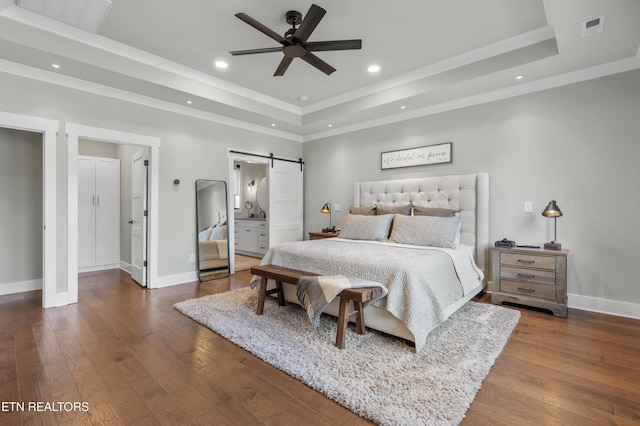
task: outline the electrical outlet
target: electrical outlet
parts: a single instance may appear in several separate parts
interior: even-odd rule
[[[189,258],[189,262],[191,263],[195,263],[195,254],[190,254]]]
[[[341,208],[341,205],[339,204],[334,204],[334,210],[335,212],[339,212]]]
[[[524,205],[524,212],[527,213],[532,213],[533,211],[533,202],[526,202],[525,200]]]

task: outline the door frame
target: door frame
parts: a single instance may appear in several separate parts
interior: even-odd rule
[[[59,121],[5,112],[0,111],[0,127],[39,133],[43,134],[43,235],[42,239],[43,245],[43,261],[42,304],[43,308],[58,306],[65,303],[60,301],[56,286],[57,259],[56,252],[57,239],[56,188],[57,184],[56,163],[56,139],[59,126]]]
[[[268,165],[267,155],[263,153],[256,153],[244,151],[244,154],[239,152],[232,152],[237,150],[228,147],[228,157],[229,163],[228,170],[227,203],[229,211],[233,211],[232,218],[227,217],[227,223],[229,251],[229,273],[231,274],[235,273],[235,211],[228,206],[233,206],[233,191],[228,189],[235,180],[234,171],[234,161],[239,161],[243,162],[250,161],[254,163],[258,163]],[[267,213],[267,227],[269,223],[270,216]]]
[[[140,146],[149,148],[149,180],[148,207],[149,211],[148,222],[148,244],[147,251],[148,257],[147,288],[156,288],[158,281],[158,228],[159,156],[160,138],[73,123],[65,123],[65,132],[67,133],[68,151],[67,161],[68,165],[68,215],[67,232],[68,236],[67,271],[67,304],[78,302],[78,229],[77,225],[78,209],[78,170],[77,163],[79,138],[88,139],[102,142]]]

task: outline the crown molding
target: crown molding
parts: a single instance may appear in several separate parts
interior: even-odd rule
[[[302,141],[306,142],[340,135],[396,123],[422,117],[482,104],[524,95],[550,89],[582,82],[640,68],[640,54],[636,56],[546,78],[519,85],[462,98],[410,111],[387,116],[379,119],[375,119],[336,128],[326,131],[305,135]]]
[[[64,87],[149,107],[232,127],[298,142],[303,142],[302,136],[295,134],[257,125],[252,123],[223,116],[199,110],[154,98],[110,87],[63,75],[15,63],[0,59],[0,72]]]

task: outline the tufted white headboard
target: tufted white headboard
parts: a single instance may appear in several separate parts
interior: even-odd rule
[[[475,247],[475,257],[477,265],[488,275],[489,253],[489,177],[488,173],[473,174],[393,180],[354,183],[353,206],[359,207],[372,206],[376,204],[407,204],[414,201],[427,202],[429,206],[435,207],[456,209],[460,211],[461,227],[461,243]]]

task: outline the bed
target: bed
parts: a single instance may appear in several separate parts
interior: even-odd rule
[[[489,175],[484,173],[462,175],[355,183],[352,205],[343,222],[340,236],[335,238],[284,243],[271,248],[262,260],[262,264],[274,264],[326,275],[340,274],[380,282],[389,289],[387,298],[365,307],[366,326],[413,342],[417,352],[424,346],[427,334],[486,287],[489,243],[488,230],[488,208]],[[293,286],[285,286],[285,299],[298,304],[296,291]],[[325,312],[337,316],[338,306],[335,300]]]
[[[228,273],[229,262],[228,257],[228,249],[227,228],[226,223],[220,223],[200,231],[198,235],[198,252],[199,268],[201,280],[213,279],[223,274]]]

